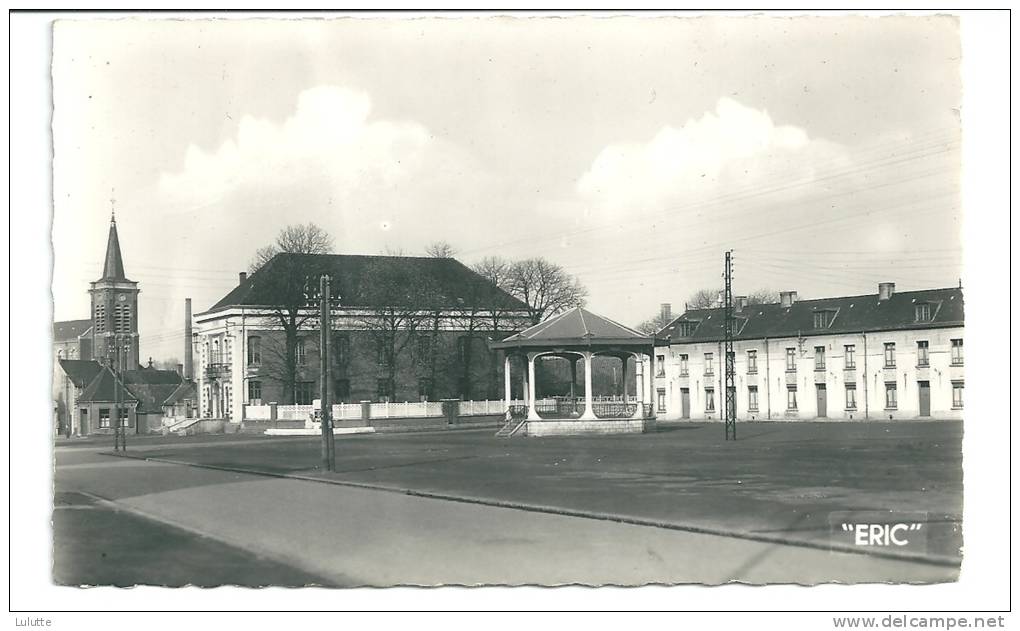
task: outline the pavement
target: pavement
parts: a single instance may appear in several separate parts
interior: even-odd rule
[[[536,508],[550,512],[589,514],[639,523],[817,546],[831,545],[830,519],[846,512],[868,513],[909,512],[924,524],[925,549],[908,551],[945,563],[960,563],[962,544],[962,424],[955,422],[909,423],[796,423],[743,423],[737,443],[721,441],[722,425],[686,423],[662,426],[658,432],[640,435],[495,439],[489,430],[343,438],[337,442],[337,473],[320,472],[318,439],[219,441],[139,445],[129,455],[275,475],[293,475],[419,494],[466,499],[498,505]]]
[[[57,492],[77,493],[132,519],[145,534],[118,542],[141,560],[162,531],[217,548],[206,556],[233,556],[234,579],[195,562],[202,555],[181,555],[174,574],[147,571],[119,573],[115,562],[107,572],[79,573],[91,585],[116,580],[146,584],[266,584],[286,585],[589,584],[702,583],[935,582],[956,580],[959,568],[947,563],[916,562],[579,516],[588,510],[689,521],[714,515],[714,527],[781,524],[780,535],[818,529],[809,511],[848,505],[832,499],[834,487],[817,486],[820,470],[829,470],[845,485],[842,498],[857,493],[871,509],[899,497],[916,506],[947,507],[930,500],[942,492],[953,508],[955,467],[944,458],[959,450],[958,427],[948,423],[906,431],[892,427],[745,427],[741,441],[727,446],[712,439],[715,424],[635,437],[499,440],[484,432],[346,437],[338,445],[339,473],[317,472],[317,443],[304,439],[201,440],[131,445],[128,455],[183,459],[214,467],[248,466],[273,475],[298,475],[395,488],[438,489],[486,500],[518,497],[579,513],[557,514],[355,487],[103,455],[92,449],[57,447]],[[73,526],[56,530],[58,559],[85,558],[110,529]],[[812,453],[830,441],[844,458],[791,463],[788,444],[797,443],[804,453]],[[913,479],[874,467],[892,452],[913,454]],[[80,519],[96,510],[56,510],[55,520]],[[762,480],[766,463],[779,467],[770,486]],[[705,492],[724,499],[718,508],[706,510]],[[933,488],[931,495],[910,490],[919,482]],[[729,467],[739,479],[717,474]],[[760,515],[745,515],[748,508],[763,508]],[[167,565],[137,561],[132,567]],[[699,476],[683,475],[692,468],[700,471]]]

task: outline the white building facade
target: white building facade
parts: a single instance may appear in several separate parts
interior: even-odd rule
[[[882,283],[878,294],[797,301],[795,292],[783,292],[780,304],[750,305],[737,298],[734,350],[736,415],[739,420],[827,420],[962,419],[964,395],[963,297],[961,288],[937,289],[896,293],[894,283]],[[656,348],[656,406],[659,419],[719,420],[725,417],[724,310],[716,309],[689,310],[664,328],[657,337],[669,339],[669,345]]]

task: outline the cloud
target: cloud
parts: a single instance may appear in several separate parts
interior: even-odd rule
[[[838,165],[844,162],[841,148],[827,141],[810,138],[805,130],[794,126],[775,124],[767,112],[745,106],[730,98],[721,98],[714,109],[680,127],[664,126],[650,141],[614,144],[604,148],[577,182],[577,193],[594,208],[606,212],[632,210],[700,199],[709,199],[722,193],[768,187],[769,182],[780,176],[785,182],[812,178],[819,160]]]
[[[372,253],[390,246],[417,252],[430,240],[438,239],[458,214],[476,206],[489,177],[468,153],[414,121],[377,120],[372,117],[372,102],[367,92],[336,86],[320,86],[301,92],[291,115],[283,122],[243,116],[229,139],[210,152],[192,144],[185,153],[180,171],[161,175],[158,188],[160,196],[181,213],[209,212],[222,215],[225,222],[243,218],[245,236],[253,243],[268,243],[279,229],[288,223],[314,221],[336,235],[339,250]]]

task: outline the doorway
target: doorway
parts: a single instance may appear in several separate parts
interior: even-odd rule
[[[930,390],[930,381],[918,381],[919,395],[919,416],[926,417],[931,415]]]
[[[690,419],[690,392],[689,388],[681,388],[680,392],[681,394],[681,399],[682,419]]]
[[[817,414],[817,418],[827,418],[827,390],[825,384],[816,384]]]

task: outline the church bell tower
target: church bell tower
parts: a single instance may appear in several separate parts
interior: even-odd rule
[[[100,279],[90,284],[93,352],[93,358],[119,371],[139,369],[139,348],[137,300],[139,292],[137,282],[126,279],[119,242],[115,217],[112,213],[103,273]]]

